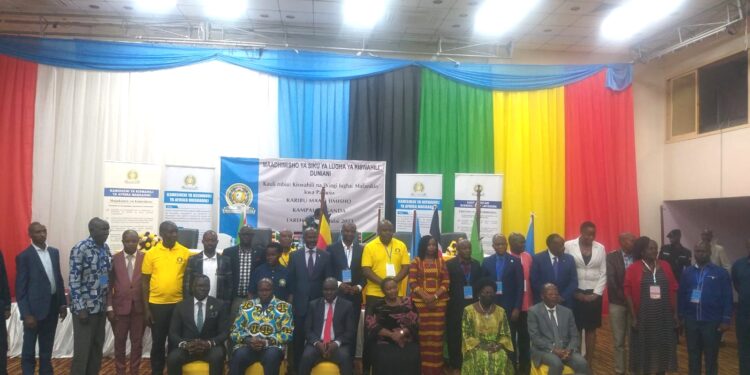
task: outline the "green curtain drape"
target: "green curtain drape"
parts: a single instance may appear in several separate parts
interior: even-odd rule
[[[491,91],[457,83],[427,69],[422,69],[422,76],[418,160],[418,173],[443,173],[443,203],[442,232],[453,232],[454,209],[454,173],[494,173],[493,116],[493,100]]]

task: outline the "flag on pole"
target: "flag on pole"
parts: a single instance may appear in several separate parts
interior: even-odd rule
[[[525,246],[526,252],[533,256],[535,253],[534,229],[534,213],[532,212],[530,216],[530,221],[526,236],[526,241]]]
[[[325,198],[325,186],[321,190],[321,216],[318,234],[318,240],[316,246],[318,249],[325,250],[332,242],[332,237],[330,227],[328,220],[328,215],[327,206]]]
[[[480,225],[481,213],[480,196],[481,195],[477,194],[476,206],[476,210],[472,226],[471,236],[470,240],[472,248],[471,253],[471,257],[476,260],[481,264],[483,260],[484,256],[480,235]]]
[[[412,240],[410,246],[410,255],[411,259],[416,258],[418,254],[418,250],[419,242],[421,238],[420,228],[417,217],[417,212],[415,209],[413,212]]]
[[[239,238],[239,233],[242,227],[248,226],[247,225],[247,216],[246,214],[247,210],[247,206],[243,205],[242,206],[242,210],[238,226],[236,233],[235,242],[235,244],[239,244],[240,239]]]
[[[430,234],[436,241],[438,245],[438,254],[442,259],[442,255],[443,250],[440,244],[440,238],[441,236],[438,209],[438,206],[435,204],[431,221]]]

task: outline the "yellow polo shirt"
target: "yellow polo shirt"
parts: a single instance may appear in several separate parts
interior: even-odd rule
[[[402,267],[409,267],[410,263],[409,253],[405,244],[394,237],[387,247],[381,241],[379,236],[365,246],[363,251],[361,267],[371,267],[373,271],[378,277],[382,278],[386,277],[387,264],[393,264],[395,272],[394,276],[398,274]],[[378,297],[383,297],[384,295],[379,285],[368,279],[366,286],[365,294]],[[408,275],[403,281],[400,286],[399,295],[403,296],[405,293],[405,288]]]
[[[172,304],[180,302],[183,298],[182,289],[184,272],[191,253],[187,248],[176,242],[172,249],[165,248],[162,242],[160,242],[146,253],[142,265],[142,274],[147,275],[151,275],[149,297],[149,302],[155,304]]]

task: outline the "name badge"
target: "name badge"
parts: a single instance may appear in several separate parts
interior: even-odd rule
[[[394,277],[396,276],[395,267],[393,264],[386,264],[386,276],[389,277]]]
[[[649,290],[650,298],[656,300],[661,299],[661,291],[660,286],[656,285],[651,285]]]
[[[496,281],[496,295],[502,295],[503,293],[503,282],[499,281]]]
[[[352,277],[351,270],[349,269],[344,269],[346,270],[342,270],[342,282],[346,283],[350,283],[352,281]]]
[[[99,280],[100,287],[104,288],[108,286],[108,275],[106,274],[101,274]]]
[[[698,289],[693,289],[691,294],[690,301],[692,303],[700,303],[701,298],[701,294],[702,290]]]
[[[473,299],[473,293],[472,286],[464,286],[463,290],[465,299]]]

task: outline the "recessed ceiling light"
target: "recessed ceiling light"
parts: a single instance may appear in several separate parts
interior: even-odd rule
[[[344,0],[342,7],[343,21],[347,26],[362,29],[371,29],[378,23],[385,14],[388,4],[390,0]]]
[[[101,8],[97,5],[92,5],[94,4],[90,5],[89,4],[89,8],[94,9],[99,9]]]
[[[178,0],[135,0],[135,8],[140,11],[159,13],[168,12],[175,8]]]
[[[234,19],[242,17],[245,13],[248,5],[247,0],[203,0],[203,7],[206,14],[209,18],[226,19]]]
[[[604,38],[614,41],[625,41],[643,30],[657,23],[657,22],[673,13],[685,0],[662,0],[658,1],[644,0],[630,0],[614,9],[606,16],[601,25],[601,33]]]
[[[537,6],[540,0],[525,0],[521,1],[515,0],[485,0],[477,11],[474,24],[474,28],[477,33],[482,35],[496,37],[501,36],[515,27]]]

